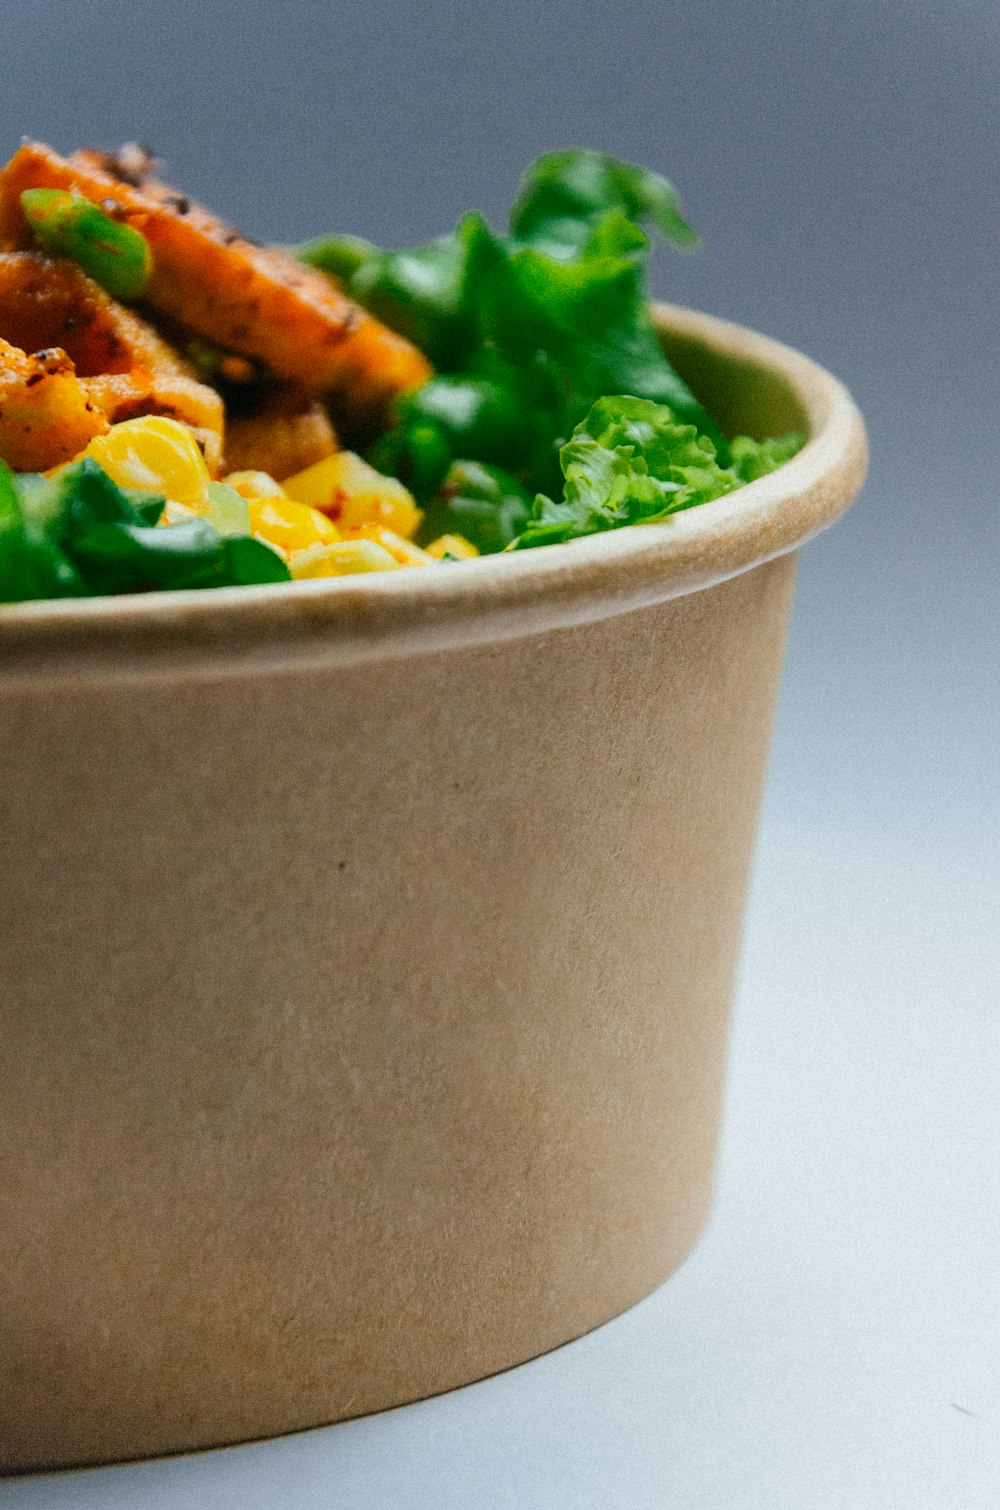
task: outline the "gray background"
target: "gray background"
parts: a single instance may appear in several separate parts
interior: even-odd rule
[[[717,1217],[693,1260],[650,1301],[594,1336],[493,1382],[379,1418],[263,1446],[140,1468],[0,1484],[0,1503],[21,1506],[586,1506],[995,1510],[1000,1492],[998,1008],[998,522],[1000,10],[991,0],[676,4],[465,3],[231,3],[134,8],[93,0],[87,5],[4,5],[0,152],[30,133],[61,147],[144,137],[167,159],[172,180],[262,239],[292,240],[329,228],[352,229],[386,245],[425,241],[474,205],[501,222],[525,162],[556,145],[591,144],[667,171],[707,242],[699,257],[657,254],[655,292],[761,328],[805,350],[848,381],[869,421],[871,479],[854,513],[805,552],[749,918]]]

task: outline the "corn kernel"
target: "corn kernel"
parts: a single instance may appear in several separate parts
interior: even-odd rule
[[[335,453],[285,479],[283,486],[287,494],[300,502],[322,510],[328,510],[332,508],[340,474],[340,463],[344,453]]]
[[[208,486],[211,476],[192,432],[186,425],[163,416],[145,416],[113,425],[104,435],[93,438],[84,452],[98,462],[119,486],[164,494],[171,500],[203,512],[208,508]]]
[[[395,478],[384,476],[352,452],[338,452],[285,480],[282,485],[288,496],[330,514],[345,528],[354,528],[367,524],[381,524],[404,538],[412,538],[422,517],[409,491]]]
[[[439,537],[426,548],[427,555],[441,561],[446,555],[460,559],[471,559],[481,556],[478,548],[466,538],[456,534],[446,534]]]
[[[290,568],[295,579],[325,577],[399,569],[399,564],[389,552],[373,541],[358,539],[326,545],[318,544],[293,553],[290,559]]]
[[[346,539],[365,539],[373,541],[381,546],[391,554],[396,561],[405,566],[426,566],[432,564],[432,560],[426,551],[417,546],[411,541],[378,524],[368,524],[343,531]]]
[[[413,538],[421,522],[422,514],[404,488],[399,495],[391,494],[381,487],[376,491],[338,495],[338,505],[333,514],[339,524],[346,529],[371,524],[380,524],[402,538]]]
[[[282,498],[287,496],[282,486],[266,472],[246,470],[229,473],[223,480],[228,485],[249,501],[268,498]]]
[[[287,556],[315,545],[331,544],[340,540],[339,530],[325,515],[314,509],[285,497],[272,497],[247,500],[252,533],[264,542],[277,547]]]

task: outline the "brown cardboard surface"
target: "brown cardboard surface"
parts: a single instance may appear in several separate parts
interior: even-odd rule
[[[582,1333],[646,1294],[685,1256],[707,1213],[717,1132],[727,1017],[752,842],[796,563],[787,550],[709,587],[611,608],[582,553],[587,589],[540,634],[525,599],[483,602],[505,625],[490,643],[460,627],[400,651],[391,635],[371,657],[316,634],[297,661],[295,642],[253,644],[252,624],[236,609],[244,653],[220,670],[216,641],[235,637],[222,604],[201,625],[203,659],[161,657],[149,676],[121,624],[80,659],[64,630],[0,675],[3,918],[0,1035],[9,1068],[0,1119],[0,1466],[8,1470],[134,1456],[266,1435],[381,1408],[481,1377]],[[830,466],[843,508],[861,470],[855,427]],[[533,583],[535,610],[557,578]]]

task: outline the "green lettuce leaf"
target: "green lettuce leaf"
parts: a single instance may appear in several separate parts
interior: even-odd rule
[[[611,209],[630,221],[651,223],[665,238],[681,248],[696,246],[700,238],[680,213],[676,191],[667,179],[641,166],[624,162],[608,155],[584,149],[570,149],[541,156],[527,169],[510,220],[511,237],[558,257],[576,255],[584,246],[590,233]]]
[[[731,467],[741,483],[749,483],[771,472],[795,455],[804,444],[805,436],[799,432],[792,432],[786,435],[757,441],[745,436],[735,436],[729,444]]]
[[[620,252],[603,252],[572,260],[559,260],[530,247],[511,252],[503,264],[495,265],[484,290],[482,323],[485,336],[512,362],[529,365],[545,358],[555,367],[564,404],[559,427],[565,439],[600,396],[625,393],[673,407],[677,416],[711,438],[721,451],[726,443],[718,425],[672,367],[662,351],[648,309],[645,269],[646,241],[640,249],[633,241]],[[607,244],[611,244],[618,212],[612,212],[606,226]]]
[[[75,561],[92,591],[103,594],[172,588],[212,586],[221,575],[224,563],[224,541],[206,520],[198,519],[164,528],[116,521],[93,524],[74,538],[70,547]]]
[[[626,525],[653,521],[724,495],[741,484],[733,472],[719,465],[712,440],[680,421],[669,407],[629,396],[607,397],[597,402],[559,454],[565,481],[564,496],[559,502],[541,494],[536,498],[530,521],[512,546],[514,550],[561,542]]]
[[[162,527],[114,522],[94,525],[74,540],[71,551],[92,592],[108,593],[231,586],[287,580],[291,577],[284,562],[265,544],[248,536],[220,535],[206,519],[199,518],[184,523]]]
[[[353,243],[358,262],[346,280],[347,293],[375,316],[416,344],[440,370],[453,373],[464,371],[480,339],[477,327],[477,292],[484,272],[500,254],[500,245],[478,212],[465,215],[453,234],[421,247],[402,251],[358,250],[362,243]],[[326,238],[326,248],[318,253],[319,242],[310,243],[298,254],[313,265],[345,267],[352,248],[342,246],[343,238]]]
[[[698,238],[680,214],[674,188],[658,174],[600,153],[577,150],[546,155],[527,170],[506,237],[494,234],[478,212],[467,213],[452,236],[406,251],[382,251],[354,238],[322,237],[301,249],[300,256],[336,277],[360,304],[422,348],[439,374],[395,408],[393,429],[368,453],[374,465],[389,469],[413,489],[422,507],[430,507],[452,462],[478,462],[511,470],[530,493],[559,488],[559,453],[597,398],[622,392],[670,406],[677,417],[711,439],[722,459],[727,443],[718,425],[666,359],[652,325],[647,284],[648,227],[680,246],[692,246]],[[459,383],[491,385],[475,403]]]
[[[561,542],[625,525],[655,521],[724,495],[774,470],[797,452],[805,441],[800,432],[758,441],[741,435],[730,442],[731,462],[721,466],[713,441],[682,421],[672,408],[625,395],[599,399],[559,453],[565,483],[563,497],[557,501],[541,493],[536,497],[531,518],[510,548],[521,549]]]

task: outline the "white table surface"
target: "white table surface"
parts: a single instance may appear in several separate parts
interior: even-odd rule
[[[1000,888],[991,844],[950,854],[885,836],[808,829],[766,817],[760,839],[736,1019],[720,1186],[714,1220],[688,1263],[650,1299],[592,1335],[490,1381],[375,1417],[260,1444],[137,1465],[0,1482],[3,1510],[448,1510],[917,1510],[996,1510],[1000,1503],[1000,1022],[996,965]]]

